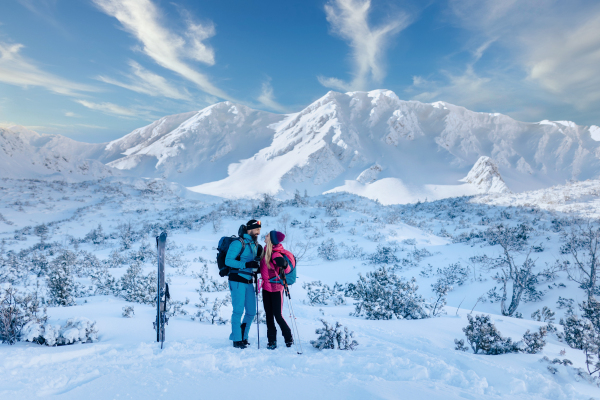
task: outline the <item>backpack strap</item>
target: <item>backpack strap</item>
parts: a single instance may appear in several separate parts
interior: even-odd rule
[[[242,245],[242,247],[239,253],[236,257],[235,260],[240,261],[241,259],[241,255],[244,251],[245,247],[245,240],[241,237],[237,240],[241,241]]]

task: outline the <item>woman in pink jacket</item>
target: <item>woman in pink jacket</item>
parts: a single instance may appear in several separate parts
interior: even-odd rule
[[[277,347],[277,330],[274,321],[275,319],[280,327],[287,347],[291,347],[293,343],[292,333],[288,325],[282,315],[283,297],[283,285],[275,282],[281,282],[284,273],[290,273],[292,266],[289,265],[288,260],[294,265],[295,260],[292,254],[283,248],[281,243],[285,237],[283,233],[276,231],[272,231],[266,235],[265,240],[266,245],[260,265],[260,269],[262,281],[262,291],[263,303],[266,316],[268,345],[267,348],[272,350]]]

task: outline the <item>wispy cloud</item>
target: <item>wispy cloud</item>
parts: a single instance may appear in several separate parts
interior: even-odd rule
[[[130,61],[129,64],[131,68],[132,75],[128,75],[129,83],[123,82],[109,77],[99,76],[98,79],[106,83],[122,87],[140,93],[152,96],[162,96],[174,99],[183,100],[191,100],[191,95],[184,90],[180,90],[173,86],[163,77],[147,70],[135,61]]]
[[[100,103],[96,103],[85,100],[76,100],[76,102],[89,109],[102,112],[111,115],[125,117],[137,117],[140,115],[136,110],[120,106],[112,103],[106,102]]]
[[[182,36],[171,31],[161,24],[158,9],[150,0],[93,0],[96,5],[105,13],[116,18],[124,28],[141,42],[143,52],[154,60],[157,64],[178,74],[197,85],[200,89],[209,94],[224,99],[231,99],[226,93],[214,85],[205,74],[199,72],[185,61],[187,59],[201,62],[211,66],[215,64],[214,50],[203,42],[215,34],[214,26],[210,23],[206,24],[194,23],[189,16],[185,19],[185,32]]]
[[[366,90],[370,83],[381,83],[385,77],[384,58],[386,48],[391,38],[405,28],[410,25],[410,17],[405,13],[398,13],[390,17],[388,22],[384,23],[377,27],[371,27],[369,23],[368,18],[371,8],[371,0],[333,0],[325,5],[326,19],[330,24],[332,33],[347,41],[352,50],[353,72],[353,78],[349,83],[339,78],[319,76],[318,80],[323,86],[339,90]]]
[[[276,111],[285,113],[288,112],[288,109],[277,102],[275,99],[271,83],[271,79],[267,78],[262,84],[262,88],[260,96],[257,99],[260,103],[269,109]]]
[[[449,4],[457,25],[473,32],[471,36],[483,43],[493,40],[507,52],[515,66],[521,70],[523,76],[503,76],[515,87],[522,84],[524,76],[532,84],[544,89],[553,101],[572,104],[579,109],[589,109],[600,106],[600,75],[597,71],[600,64],[600,6],[597,1],[583,0],[573,0],[566,2],[555,0],[450,0]]]
[[[8,44],[0,41],[0,82],[23,87],[34,86],[43,87],[53,92],[70,96],[78,96],[83,92],[90,92],[97,90],[90,86],[77,83],[68,80],[41,70],[31,62],[25,59],[20,53],[21,49],[25,46],[21,44]]]

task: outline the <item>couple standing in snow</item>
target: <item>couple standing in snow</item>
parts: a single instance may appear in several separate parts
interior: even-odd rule
[[[231,294],[233,310],[231,321],[232,331],[229,339],[233,341],[233,347],[243,349],[248,346],[248,334],[253,320],[257,312],[257,292],[262,286],[263,305],[267,323],[267,329],[268,349],[275,349],[277,345],[277,329],[275,325],[275,319],[281,330],[287,347],[293,346],[293,338],[291,330],[282,315],[283,295],[284,286],[274,281],[279,281],[294,267],[287,262],[295,263],[294,257],[281,245],[286,235],[277,231],[270,231],[265,237],[265,248],[256,242],[261,232],[261,221],[251,219],[245,226],[245,232],[241,236],[241,240],[232,242],[226,254],[225,263],[230,268],[229,277],[229,286]],[[261,275],[261,284],[259,285],[258,273]],[[256,289],[252,283],[256,281]]]

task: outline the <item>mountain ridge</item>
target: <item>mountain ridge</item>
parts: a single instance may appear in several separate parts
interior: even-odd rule
[[[254,197],[267,193],[289,198],[296,189],[312,194],[345,191],[379,199],[379,192],[386,192],[386,202],[404,202],[431,196],[467,195],[503,189],[492,185],[475,185],[464,180],[482,157],[488,157],[495,169],[496,180],[516,192],[547,187],[570,180],[582,180],[599,177],[600,171],[600,143],[596,141],[598,126],[584,127],[568,121],[519,122],[503,114],[474,112],[445,102],[425,103],[401,100],[391,91],[382,89],[368,92],[329,92],[300,111],[292,114],[274,114],[227,102],[217,103],[202,110],[167,116],[111,142],[97,145],[78,144],[80,155],[105,163],[110,170],[115,169],[136,177],[162,178],[182,184],[197,192],[229,198]],[[60,153],[62,141],[44,148]],[[73,154],[74,145],[62,145],[68,154]]]

